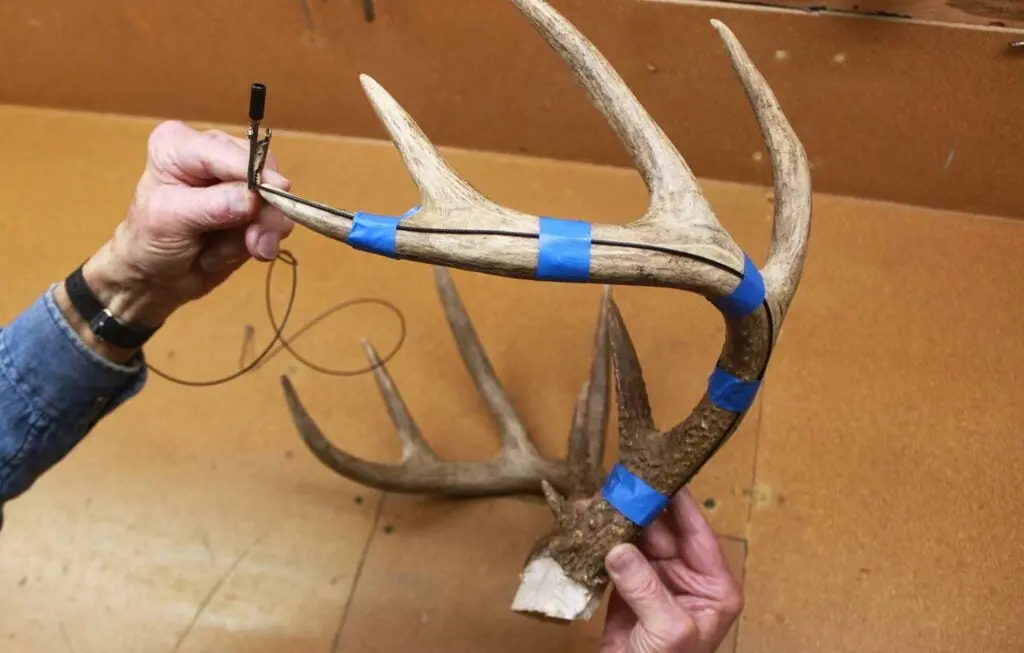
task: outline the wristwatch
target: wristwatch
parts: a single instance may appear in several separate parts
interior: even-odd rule
[[[87,284],[83,272],[84,265],[80,266],[65,279],[65,288],[72,305],[81,317],[87,322],[92,333],[98,338],[114,347],[125,349],[136,349],[143,346],[159,328],[138,324],[123,322],[104,305]]]

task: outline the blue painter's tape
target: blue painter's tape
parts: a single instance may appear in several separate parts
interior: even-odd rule
[[[356,213],[353,219],[353,223],[346,243],[356,249],[396,258],[396,241],[398,222],[418,211],[420,206],[416,206],[400,216],[386,216],[363,212]]]
[[[721,368],[716,366],[708,381],[708,393],[711,400],[717,407],[733,412],[741,413],[749,409],[755,398],[760,385],[760,380],[744,381],[730,374]]]
[[[586,281],[589,277],[592,229],[590,223],[582,221],[557,219],[541,217],[539,228],[539,252],[537,268],[537,278],[542,280],[561,281]]]
[[[717,299],[712,302],[718,309],[728,317],[737,318],[743,317],[755,311],[762,303],[765,297],[765,287],[763,278],[755,263],[745,254],[744,271],[743,276],[739,284],[729,296]]]
[[[638,526],[645,527],[654,521],[669,503],[669,499],[655,490],[620,464],[616,462],[607,478],[601,494],[608,503]]]

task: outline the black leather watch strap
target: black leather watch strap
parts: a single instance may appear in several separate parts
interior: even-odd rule
[[[80,266],[65,279],[65,286],[70,302],[82,318],[87,322],[94,335],[112,346],[124,349],[134,349],[142,347],[159,328],[123,322],[115,316],[103,304],[88,285],[84,277],[82,265]]]

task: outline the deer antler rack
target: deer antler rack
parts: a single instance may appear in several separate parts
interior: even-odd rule
[[[362,85],[420,191],[421,205],[398,217],[338,210],[259,183],[259,176],[271,136],[257,140],[258,119],[249,127],[255,163],[250,181],[266,201],[311,230],[372,254],[507,277],[546,281],[667,287],[702,294],[719,309],[727,325],[724,345],[703,396],[685,420],[663,432],[655,425],[636,353],[620,313],[607,293],[601,314],[593,374],[598,373],[603,330],[611,347],[619,412],[620,457],[597,490],[594,483],[576,483],[569,468],[587,459],[593,478],[593,460],[579,452],[597,439],[575,434],[565,463],[540,459],[524,435],[473,337],[454,301],[454,292],[444,273],[438,276],[439,289],[464,358],[502,426],[503,455],[497,462],[460,465],[438,461],[419,436],[382,366],[376,374],[403,441],[403,464],[397,467],[381,466],[347,456],[329,444],[303,408],[287,378],[282,381],[295,422],[312,451],[329,467],[368,486],[400,491],[482,495],[543,489],[558,523],[530,552],[512,608],[521,612],[564,620],[589,618],[597,608],[608,582],[603,557],[618,543],[631,540],[703,466],[735,430],[753,402],[803,271],[811,224],[811,186],[806,154],[767,84],[731,31],[717,19],[711,21],[745,90],[771,156],[775,195],[773,231],[764,266],[759,269],[719,223],[685,161],[603,56],[570,23],[543,0],[510,0],[570,67],[581,85],[624,143],[651,196],[647,211],[633,222],[619,226],[529,215],[495,204],[457,175],[400,105],[373,78],[361,76]],[[587,419],[605,410],[596,399]],[[602,383],[598,374],[580,400]]]

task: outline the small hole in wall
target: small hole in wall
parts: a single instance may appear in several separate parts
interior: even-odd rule
[[[703,504],[704,508],[708,510],[714,510],[717,506],[717,500],[712,497],[704,499]]]

